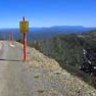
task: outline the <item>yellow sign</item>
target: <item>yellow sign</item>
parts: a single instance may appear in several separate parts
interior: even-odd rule
[[[27,21],[21,21],[20,24],[20,32],[25,33],[29,31],[29,22]]]

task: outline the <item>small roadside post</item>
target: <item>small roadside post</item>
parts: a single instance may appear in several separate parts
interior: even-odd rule
[[[13,32],[11,32],[10,35],[10,44],[13,45],[14,45],[13,42]]]
[[[23,58],[24,62],[27,61],[27,34],[29,31],[29,22],[25,20],[25,18],[24,16],[22,21],[20,21],[20,31],[23,35],[23,50],[24,60]]]

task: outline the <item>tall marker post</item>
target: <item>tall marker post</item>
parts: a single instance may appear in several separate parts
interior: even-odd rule
[[[24,60],[25,62],[27,59],[27,32],[29,32],[29,22],[25,20],[25,18],[24,16],[22,21],[20,21],[20,32],[24,33],[23,34],[23,48]]]

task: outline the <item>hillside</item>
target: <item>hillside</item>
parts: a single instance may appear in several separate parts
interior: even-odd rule
[[[57,61],[59,62],[60,66],[64,69],[65,69],[72,74],[73,74],[80,77],[85,81],[95,87],[96,84],[94,80],[94,77],[92,77],[88,74],[82,73],[82,71],[80,71],[80,67],[84,61],[83,54],[83,49],[88,48],[93,48],[93,51],[96,47],[96,43],[95,40],[96,42],[95,36],[96,32],[94,31],[90,31],[92,32],[87,32],[79,35],[77,34],[73,34],[58,36],[55,37],[50,39],[38,41],[30,42],[28,42],[28,45],[34,47],[38,50],[45,54],[46,55],[51,58],[53,58]],[[90,79],[91,77],[91,81]]]
[[[33,73],[34,78],[37,79],[38,82],[40,86],[40,89],[38,90],[39,94],[39,96],[95,96],[96,94],[96,90],[87,84],[83,81],[81,80],[77,77],[73,75],[72,75],[68,72],[60,67],[58,62],[57,62],[53,59],[51,59],[44,55],[40,52],[34,49],[35,48],[30,48],[29,51],[30,51],[29,58],[30,56],[28,65],[26,64],[30,70],[29,74]]]
[[[82,57],[82,50],[84,46],[83,42],[85,40],[83,39],[82,38],[77,36],[78,35],[72,34],[70,35],[58,36],[51,39],[48,39],[44,41],[40,41],[28,42],[28,45],[32,46],[36,48],[42,52],[50,57],[54,58],[58,61],[66,64],[67,66],[68,64],[72,66],[79,67],[78,64],[80,64],[82,60],[83,59],[79,59]],[[62,67],[64,66],[62,65],[61,65]]]

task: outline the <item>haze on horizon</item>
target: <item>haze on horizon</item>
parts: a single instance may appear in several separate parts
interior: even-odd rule
[[[1,0],[0,3],[0,28],[17,28],[19,24],[19,22],[22,18],[22,16],[25,16],[30,23],[30,27],[41,27],[58,26],[68,25],[75,26],[75,25],[78,26],[92,27],[96,27],[96,0]]]

